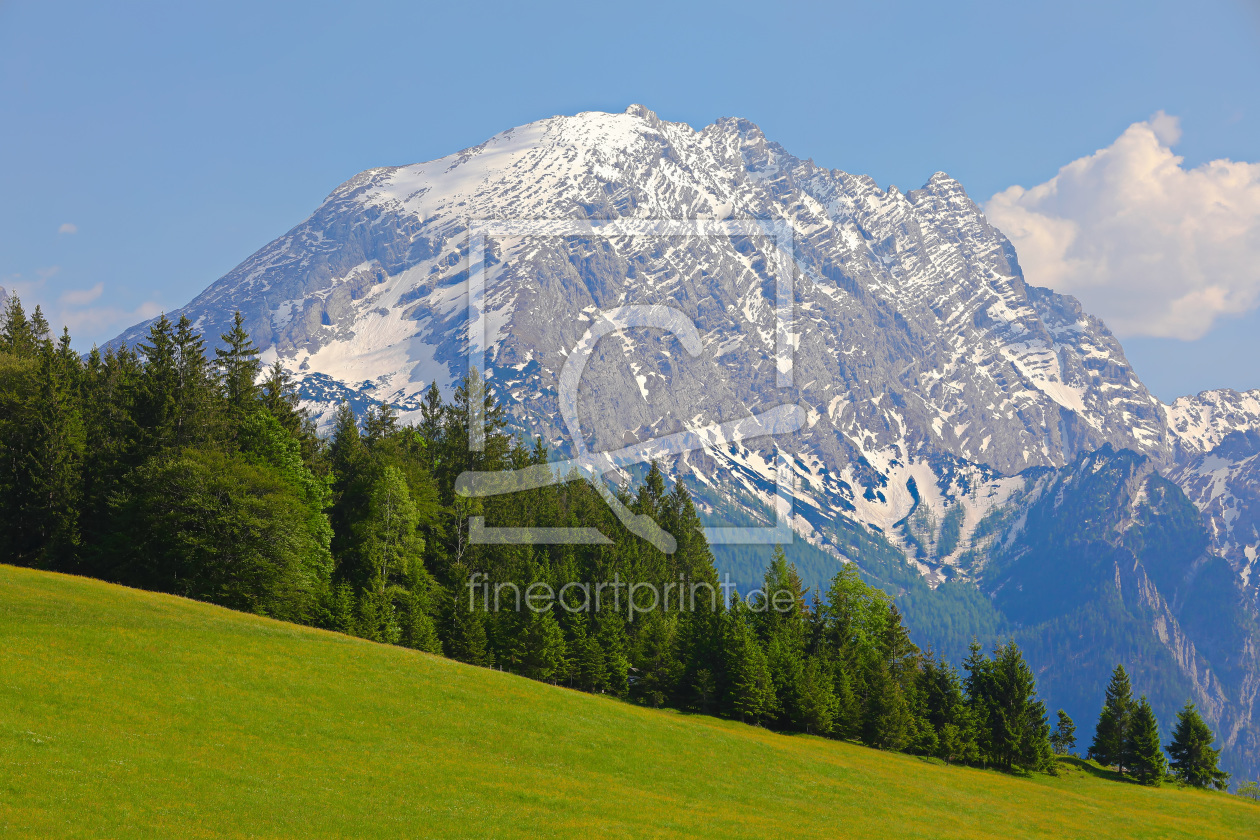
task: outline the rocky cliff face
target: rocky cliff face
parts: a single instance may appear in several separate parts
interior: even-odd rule
[[[789,154],[748,121],[729,118],[697,131],[633,105],[626,113],[557,117],[505,132],[474,148],[421,165],[368,170],[336,189],[311,217],[218,281],[183,310],[206,331],[219,332],[238,307],[266,353],[304,376],[313,406],[326,412],[347,395],[414,408],[417,394],[433,379],[446,388],[465,371],[469,219],[659,220],[780,220],[792,229],[791,253],[756,237],[502,237],[488,241],[485,309],[492,327],[486,356],[488,380],[522,429],[545,435],[561,451],[571,442],[557,419],[556,376],[597,312],[622,305],[663,303],[681,310],[700,330],[704,350],[694,358],[660,332],[630,329],[600,344],[583,380],[580,401],[583,433],[593,448],[612,448],[790,402],[807,408],[808,425],[779,446],[794,455],[804,529],[826,544],[827,522],[849,517],[903,545],[898,526],[914,509],[941,523],[959,506],[964,533],[1005,490],[989,479],[1036,466],[1059,466],[1107,442],[1167,460],[1173,447],[1160,406],[1135,376],[1115,338],[1072,299],[1026,285],[1009,241],[990,225],[959,184],[940,172],[918,191],[881,190],[870,178],[824,169]],[[764,445],[759,452],[730,448],[684,462],[702,478],[742,471],[752,489],[774,482]],[[777,283],[791,279],[792,387],[778,388],[775,359]],[[951,557],[918,551],[927,571],[948,566]],[[145,330],[143,323],[120,338],[135,342]]]
[[[1250,593],[1253,603],[1260,604],[1260,575],[1256,575],[1260,533],[1260,391],[1238,392],[1230,390],[1214,390],[1176,400],[1166,411],[1175,449],[1175,462],[1165,471],[1200,511],[1211,539],[1213,552],[1226,559]]]

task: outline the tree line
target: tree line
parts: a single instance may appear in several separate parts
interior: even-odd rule
[[[549,462],[546,444],[508,435],[505,411],[471,371],[446,402],[435,383],[425,393],[417,423],[401,424],[389,405],[371,408],[361,420],[344,404],[327,439],[299,407],[293,383],[279,362],[265,370],[239,315],[213,352],[188,319],[159,318],[136,348],[94,349],[84,358],[72,350],[68,330],[54,341],[38,308],[29,318],[14,296],[0,331],[0,562],[80,574],[360,636],[652,706],[666,706],[979,766],[1053,772],[1055,758],[1075,744],[1071,721],[1061,711],[1053,734],[1030,667],[1013,641],[985,653],[975,642],[959,668],[914,645],[892,597],[863,580],[854,564],[843,564],[825,593],[809,594],[779,549],[765,571],[763,594],[629,616],[618,610],[491,610],[470,594],[469,580],[508,582],[520,588],[625,580],[663,586],[685,581],[720,586],[695,506],[681,481],[669,487],[655,462],[638,485],[615,490],[624,505],[675,535],[678,548],[669,555],[625,530],[594,489],[579,479],[493,498],[465,498],[454,491],[462,472],[516,469]],[[1109,691],[1115,721],[1093,752],[1100,761],[1145,774],[1146,711]],[[483,545],[468,541],[472,516],[493,527],[595,527],[611,539],[608,545]],[[475,393],[483,396],[484,447],[470,450],[467,425]]]

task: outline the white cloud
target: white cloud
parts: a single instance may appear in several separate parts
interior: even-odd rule
[[[86,289],[65,290],[52,299],[53,291],[47,288],[47,281],[59,272],[58,265],[36,270],[39,279],[35,281],[27,280],[20,274],[13,274],[0,278],[0,285],[20,297],[27,312],[31,313],[36,305],[40,306],[54,333],[60,335],[63,326],[69,328],[76,347],[81,349],[97,342],[108,340],[127,327],[161,314],[165,307],[151,300],[131,309],[113,305],[90,306],[102,297],[105,287],[104,281]]]
[[[72,337],[76,339],[76,345],[82,342],[84,334],[91,336],[104,336],[106,340],[127,327],[161,314],[163,308],[155,302],[146,302],[131,310],[110,306],[80,308],[73,305],[56,307],[48,315],[49,322],[56,325],[58,333],[63,325],[69,328]]]
[[[985,207],[986,216],[1013,241],[1028,282],[1074,295],[1122,337],[1139,335],[1196,339],[1208,332],[1219,316],[1245,313],[1260,304],[1260,164],[1219,159],[1188,170],[1170,148],[1180,139],[1178,119],[1160,112],[1147,121],[1133,124],[1110,146],[1064,166],[1054,178],[1030,189],[1014,186],[992,197]]]
[[[60,225],[58,232],[62,234],[74,234],[78,232],[78,228],[75,224],[67,222]]]
[[[62,293],[59,297],[59,303],[71,306],[84,306],[94,301],[100,297],[104,289],[104,282],[99,282],[89,289],[81,290],[69,290]]]

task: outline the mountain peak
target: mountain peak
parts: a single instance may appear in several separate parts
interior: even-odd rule
[[[635,103],[629,106],[624,113],[628,115],[637,117],[653,123],[659,122],[659,118],[655,112],[649,109],[645,105]]]
[[[809,428],[785,441],[809,466],[802,486],[822,520],[843,516],[889,532],[925,497],[941,517],[961,492],[952,482],[1064,463],[1109,441],[1163,458],[1169,446],[1162,412],[1129,367],[1116,340],[1069,299],[1025,287],[1007,241],[987,223],[957,182],[940,172],[911,195],[792,156],[747,119],[724,118],[702,131],[663,121],[640,104],[621,114],[594,112],[533,122],[436,161],[363,172],[341,187],[307,220],[254,255],[181,310],[212,336],[224,332],[237,308],[267,358],[298,372],[315,413],[327,416],[342,400],[390,402],[406,417],[432,380],[448,390],[467,368],[468,219],[773,219],[794,229],[795,307],[786,329],[794,347],[791,386],[779,390],[775,284],[784,264],[774,243],[722,237],[490,237],[487,241],[485,375],[521,430],[563,447],[575,431],[561,428],[555,394],[561,366],[598,312],[626,305],[666,303],[693,321],[706,348],[696,356],[661,354],[659,339],[629,338],[589,366],[582,396],[592,448],[608,449],[749,414],[760,406],[794,403],[811,407]],[[692,465],[711,479],[717,469],[774,485],[766,460],[728,451]],[[145,324],[120,337],[131,344],[144,338]]]

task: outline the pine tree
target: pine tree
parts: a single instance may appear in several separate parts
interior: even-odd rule
[[[299,407],[299,399],[290,374],[277,359],[268,370],[262,385],[261,403],[281,424],[291,434],[298,436],[302,428],[305,417],[304,413]]]
[[[33,358],[37,352],[38,344],[35,334],[17,295],[13,294],[9,299],[3,314],[3,324],[0,328],[0,349],[19,358]]]
[[[1055,731],[1051,737],[1051,742],[1055,753],[1059,755],[1066,755],[1076,746],[1075,725],[1072,719],[1062,708],[1057,714],[1058,722]]]
[[[1045,707],[1035,696],[1035,679],[1017,646],[1011,641],[996,650],[993,659],[989,723],[990,727],[990,750],[995,763],[1008,770],[1017,765],[1032,769],[1041,769],[1050,753]]]
[[[1104,704],[1088,754],[1093,759],[1105,766],[1115,766],[1124,773],[1124,749],[1134,704],[1129,678],[1123,666],[1118,664],[1114,670],[1106,692]]]
[[[134,416],[144,454],[154,454],[173,444],[179,379],[179,367],[174,328],[164,313],[151,326],[145,342],[136,345],[143,359]]]
[[[1165,775],[1167,766],[1160,744],[1158,723],[1147,698],[1143,695],[1134,708],[1126,735],[1123,757],[1124,764],[1139,782],[1150,785],[1158,785]]]
[[[727,709],[742,721],[758,723],[771,711],[774,702],[773,685],[766,657],[751,624],[747,605],[737,598],[726,615],[725,652],[726,666],[729,682],[728,686]]]
[[[42,312],[41,307],[37,305],[30,319],[30,328],[38,347],[42,347],[51,344],[51,336],[49,324]]]
[[[1212,787],[1222,790],[1227,788],[1230,774],[1219,769],[1217,765],[1221,749],[1213,749],[1214,734],[1201,717],[1193,703],[1188,703],[1179,713],[1172,741],[1168,746],[1168,753],[1172,760],[1170,765],[1173,775],[1182,783],[1198,787]]]
[[[261,370],[261,364],[258,358],[259,353],[244,325],[243,315],[238,310],[234,315],[232,328],[220,337],[225,346],[215,350],[223,390],[230,413],[238,418],[250,412],[260,392],[256,383]]]
[[[676,639],[677,626],[673,616],[666,617],[661,611],[654,610],[646,617],[638,631],[631,658],[637,670],[637,678],[633,684],[631,694],[638,700],[654,707],[661,707],[675,694],[676,682],[679,675],[679,661]]]
[[[795,688],[793,705],[794,709],[793,723],[809,734],[829,735],[833,732],[840,704],[835,694],[832,677],[817,657],[809,657],[805,662]]]
[[[597,692],[604,691],[608,684],[607,666],[604,653],[584,614],[578,613],[571,617],[571,640],[568,646],[571,653],[571,683],[582,690]]]
[[[468,599],[458,592],[452,597],[447,615],[446,631],[443,635],[444,646],[448,656],[456,660],[485,667],[491,667],[495,659],[489,649],[483,612],[471,610]]]
[[[191,320],[182,315],[173,334],[173,343],[176,356],[175,381],[173,385],[172,443],[176,446],[188,446],[204,442],[210,435],[214,399],[212,370],[205,354],[204,338],[193,330]]]
[[[900,750],[906,747],[914,733],[914,720],[909,704],[901,686],[896,680],[888,663],[880,660],[870,671],[867,678],[867,699],[863,710],[862,739],[868,745],[887,750]]]
[[[45,567],[69,570],[75,567],[80,534],[79,519],[81,510],[84,440],[80,396],[81,367],[78,356],[70,348],[70,338],[66,331],[56,352],[46,344],[40,354],[37,398],[31,410],[31,473],[33,497],[31,501],[38,544],[32,547],[36,552],[36,562]]]

